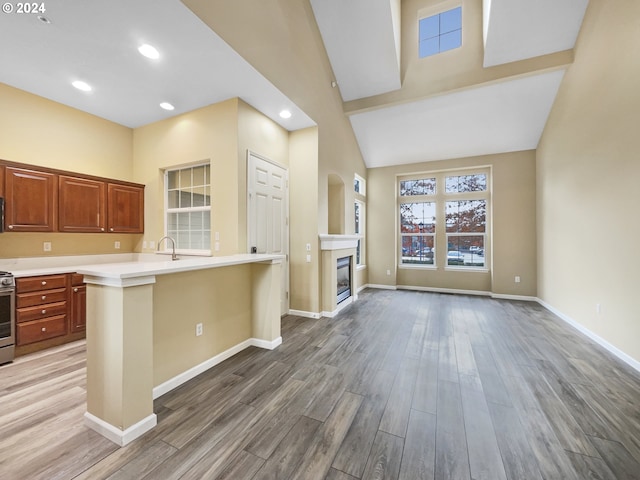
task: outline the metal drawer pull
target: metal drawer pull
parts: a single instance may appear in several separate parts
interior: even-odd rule
[[[46,332],[46,327],[42,327],[41,331],[44,332]]]
[[[78,292],[78,288],[74,288],[74,292]]]
[[[43,309],[42,312],[42,314],[46,314],[46,309]]]
[[[43,300],[47,299],[46,298],[46,295],[42,295],[41,298]]]
[[[47,282],[46,281],[42,281],[41,283],[43,286],[46,285]]]

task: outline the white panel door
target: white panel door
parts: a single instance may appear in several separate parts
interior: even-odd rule
[[[289,307],[288,292],[289,288],[288,247],[289,230],[288,225],[288,174],[287,170],[267,160],[249,152],[248,157],[248,210],[247,214],[248,222],[248,252],[269,253],[286,255],[283,264],[281,303],[281,315],[287,314]]]

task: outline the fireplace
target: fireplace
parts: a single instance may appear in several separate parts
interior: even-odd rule
[[[351,257],[345,257],[337,259],[337,304],[339,304],[343,301],[351,297]]]

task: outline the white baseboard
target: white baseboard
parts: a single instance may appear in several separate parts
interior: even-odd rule
[[[121,447],[126,445],[153,428],[157,425],[157,418],[156,414],[152,414],[128,428],[124,430],[122,430],[87,412],[84,413],[85,425]]]
[[[322,314],[323,317],[333,318],[333,317],[337,316],[338,313],[346,307],[355,301],[355,297],[351,296],[340,303],[335,310],[331,312],[323,311]]]
[[[496,294],[492,293],[490,297],[496,299],[515,300],[535,302],[539,301],[538,300],[537,297],[529,296],[518,295],[500,294]]]
[[[433,287],[411,286],[398,285],[397,288],[399,290],[410,290],[423,291],[437,293],[460,294],[467,295],[488,296],[492,296],[491,292],[483,291],[471,290],[453,289]]]
[[[278,337],[276,340],[269,341],[253,338],[248,339],[205,361],[170,379],[153,388],[153,398],[154,400],[174,389],[236,354],[250,346],[254,346],[265,349],[273,350],[282,343],[282,337]]]
[[[366,284],[363,288],[383,289],[390,290],[397,290],[397,287],[392,285],[374,284]]]
[[[627,354],[608,342],[604,339],[588,329],[578,322],[558,310],[554,307],[537,297],[537,302],[545,308],[576,329],[604,348],[640,373],[640,362]]]
[[[299,316],[307,318],[319,319],[323,315],[320,313],[304,311],[299,310],[289,309],[289,313],[290,315]]]

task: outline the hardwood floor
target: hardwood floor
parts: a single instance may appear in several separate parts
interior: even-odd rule
[[[283,319],[283,344],[273,352],[251,347],[155,401],[158,427],[122,449],[83,426],[85,406],[84,344],[78,343],[18,359],[14,364],[0,367],[0,479],[28,479],[316,479],[339,480],[368,479],[548,479],[640,479],[640,375],[536,304],[422,292],[367,290],[336,318],[315,320],[290,316]]]

